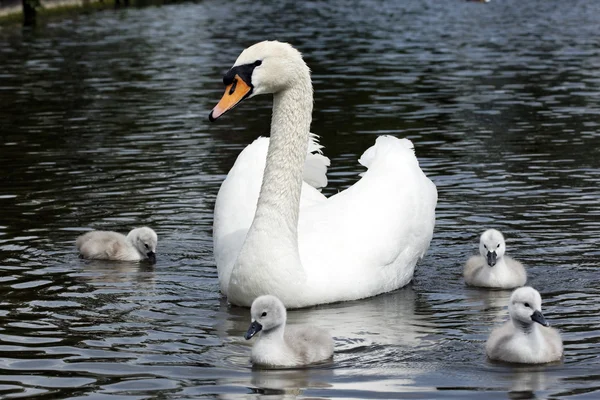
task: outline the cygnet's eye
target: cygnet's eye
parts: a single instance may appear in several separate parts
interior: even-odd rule
[[[524,303],[525,307],[530,308],[530,307],[529,303]]]
[[[256,60],[254,64],[256,67],[261,65],[262,64],[262,60]]]
[[[267,312],[263,312],[261,315],[261,317],[266,317],[267,316]]]

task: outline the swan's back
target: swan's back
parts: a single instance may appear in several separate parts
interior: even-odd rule
[[[299,246],[302,263],[307,273],[310,286],[314,288],[322,302],[330,296],[330,302],[366,297],[396,289],[408,283],[412,278],[416,263],[427,251],[433,232],[437,199],[437,191],[434,184],[427,178],[420,168],[410,141],[389,136],[377,137],[376,143],[363,154],[359,161],[368,168],[359,181],[347,189],[314,206],[301,210],[299,222]]]
[[[128,242],[125,235],[116,232],[106,231],[92,231],[79,236],[76,240],[76,245],[82,257],[87,259],[108,260],[137,260],[141,259],[139,254]]]

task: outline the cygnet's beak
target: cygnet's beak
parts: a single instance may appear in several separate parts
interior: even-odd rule
[[[251,339],[255,334],[262,330],[262,325],[256,321],[253,321],[250,326],[244,337],[247,340]]]
[[[494,251],[489,252],[488,250],[487,255],[487,264],[491,267],[492,267],[496,264],[497,256],[496,252]]]
[[[545,318],[541,312],[536,310],[532,315],[531,318],[533,321],[538,323],[544,326],[548,326],[550,325]]]
[[[156,261],[156,256],[155,252],[151,251],[150,250],[147,254],[148,259],[151,263],[155,263]]]

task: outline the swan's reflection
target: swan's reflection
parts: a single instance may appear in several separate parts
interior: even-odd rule
[[[331,368],[325,367],[312,367],[314,368],[268,370],[255,368],[251,370],[249,380],[245,378],[241,379],[224,378],[218,382],[224,386],[231,385],[246,387],[251,392],[244,396],[228,394],[223,394],[218,398],[223,399],[254,399],[265,398],[281,400],[290,399],[295,399],[301,395],[306,396],[306,391],[314,389],[325,389],[333,387],[330,383],[334,378],[334,372]],[[311,399],[320,399],[320,397],[311,397]]]
[[[308,324],[320,327],[330,332],[335,339],[337,352],[344,350],[373,345],[398,345],[413,346],[419,343],[423,337],[434,330],[433,324],[427,321],[426,317],[415,313],[415,304],[418,296],[410,286],[394,292],[363,300],[325,305],[299,310],[288,310],[288,324]],[[216,329],[224,336],[241,338],[248,328],[250,321],[249,308],[229,307],[224,299],[221,303],[221,311],[228,316],[218,322]]]

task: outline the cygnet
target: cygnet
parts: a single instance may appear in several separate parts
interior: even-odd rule
[[[147,259],[151,262],[156,262],[156,257],[157,235],[151,228],[145,227],[132,229],[127,236],[120,233],[109,231],[94,231],[88,232],[78,237],[76,241],[76,245],[82,258],[101,260],[138,261]]]
[[[511,289],[525,285],[527,278],[526,271],[521,263],[505,254],[506,248],[505,241],[502,233],[494,229],[488,229],[481,235],[479,249],[481,255],[473,256],[466,263],[463,274],[465,281],[468,285],[482,287],[506,289]]]
[[[523,287],[515,290],[512,294],[508,305],[510,320],[500,327],[493,330],[486,344],[486,353],[491,360],[495,360],[516,363],[537,364],[557,361],[561,359],[563,352],[563,346],[560,334],[556,329],[550,328],[541,310],[542,299],[538,291],[530,287]]]
[[[333,339],[329,333],[317,327],[305,325],[286,326],[286,310],[284,305],[277,297],[269,295],[257,297],[253,302],[251,308],[251,318],[252,322],[245,336],[247,341],[259,332],[258,339],[252,347],[251,358],[252,363],[267,368],[285,368],[303,366],[327,360],[332,357],[334,346]]]

